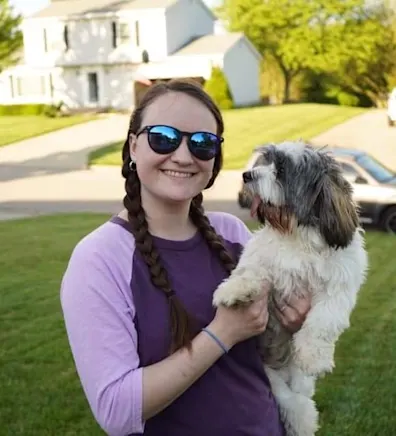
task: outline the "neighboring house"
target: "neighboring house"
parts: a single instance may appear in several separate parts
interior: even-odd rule
[[[216,18],[201,0],[52,0],[51,5],[23,21],[24,49],[24,61],[0,74],[0,104],[41,103],[56,104],[62,101],[72,109],[105,108],[129,109],[133,107],[140,91],[155,81],[176,78],[195,78],[202,82],[210,77],[212,66],[220,66],[227,77],[235,104],[239,106],[257,103],[260,99],[259,82],[261,56],[243,34],[225,33],[216,34],[214,30]]]

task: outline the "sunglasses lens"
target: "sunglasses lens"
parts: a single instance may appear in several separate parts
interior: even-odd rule
[[[220,141],[219,137],[211,133],[205,132],[198,132],[193,134],[190,140],[190,149],[191,153],[199,159],[204,160],[209,160],[215,157],[218,153],[220,145]]]
[[[167,154],[177,149],[180,143],[180,136],[176,130],[170,127],[166,126],[154,126],[150,128],[148,135],[148,140],[151,147],[156,153],[161,154]]]

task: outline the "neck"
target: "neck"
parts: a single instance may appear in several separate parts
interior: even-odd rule
[[[142,191],[142,205],[144,209],[150,233],[154,236],[166,239],[175,240],[185,240],[190,238],[198,231],[191,221],[189,215],[190,201],[169,203],[159,201],[143,194]],[[128,215],[125,209],[120,215],[126,220]]]

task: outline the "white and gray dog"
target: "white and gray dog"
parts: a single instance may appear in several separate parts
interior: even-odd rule
[[[335,345],[341,333],[349,327],[350,316],[356,304],[358,292],[365,280],[368,266],[367,255],[350,184],[343,177],[340,168],[335,159],[322,150],[316,150],[302,142],[285,142],[278,145],[269,145],[259,149],[260,155],[255,167],[243,174],[244,182],[254,196],[252,209],[263,225],[261,229],[255,232],[247,244],[236,268],[214,293],[213,305],[234,306],[252,301],[263,293],[263,282],[270,282],[271,288],[268,303],[269,319],[266,331],[259,336],[260,352],[288,436],[313,436],[318,428],[318,413],[313,399],[316,378],[333,370]],[[312,299],[311,308],[300,330],[294,335],[284,328],[275,315],[274,307],[283,305],[292,294],[300,296],[305,293],[310,293]]]

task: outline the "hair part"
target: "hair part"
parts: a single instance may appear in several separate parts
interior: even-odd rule
[[[137,249],[143,258],[149,270],[151,280],[153,284],[164,293],[168,300],[170,311],[171,337],[170,354],[183,347],[190,348],[192,339],[197,333],[197,326],[194,319],[186,310],[172,288],[169,278],[149,230],[145,212],[141,200],[141,187],[140,180],[136,171],[131,171],[129,167],[131,160],[129,139],[131,134],[136,134],[141,127],[143,116],[147,107],[154,103],[156,99],[171,92],[186,94],[202,103],[213,115],[216,120],[217,128],[217,135],[222,136],[224,129],[224,125],[221,112],[213,101],[195,81],[181,80],[172,80],[168,82],[160,82],[150,87],[132,114],[127,137],[122,150],[122,174],[125,179],[125,189],[126,193],[123,203],[128,212],[128,216]],[[218,256],[229,274],[234,268],[236,263],[225,247],[223,239],[218,235],[206,216],[202,204],[203,196],[200,192],[191,202],[189,214],[193,223],[201,233],[210,247]],[[212,176],[206,188],[212,186],[222,166],[222,151],[215,158],[214,167]]]

